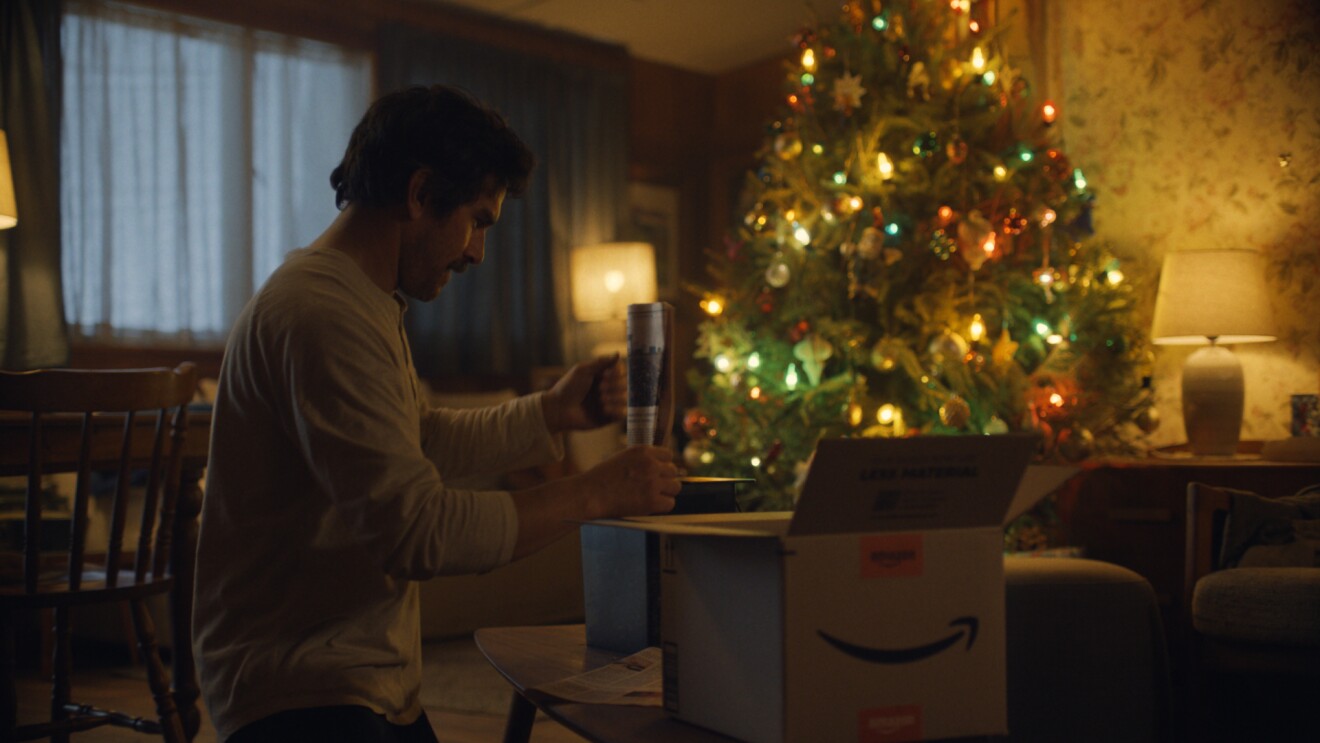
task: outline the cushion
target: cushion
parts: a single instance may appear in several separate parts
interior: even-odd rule
[[[1208,574],[1198,581],[1193,591],[1192,618],[1194,627],[1206,636],[1246,642],[1320,647],[1320,568],[1294,567],[1241,567]]]
[[[1238,564],[1248,549],[1257,545],[1279,545],[1291,543],[1298,538],[1294,522],[1320,519],[1320,490],[1313,486],[1303,490],[1294,495],[1275,499],[1262,497],[1250,492],[1222,488],[1232,495],[1232,503],[1226,526],[1222,551],[1218,567],[1232,567]]]

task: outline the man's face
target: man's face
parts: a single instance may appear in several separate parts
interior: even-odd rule
[[[504,188],[494,188],[484,193],[471,202],[461,205],[446,217],[436,217],[427,210],[419,218],[415,229],[410,231],[400,250],[398,273],[398,288],[406,295],[421,301],[429,301],[435,298],[448,281],[452,272],[463,272],[470,265],[482,263],[486,230],[498,220],[506,193]]]

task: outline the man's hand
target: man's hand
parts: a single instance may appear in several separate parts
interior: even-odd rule
[[[641,445],[628,448],[578,476],[589,496],[588,516],[592,519],[665,513],[673,509],[681,485],[671,450],[661,447]]]
[[[681,485],[671,450],[660,447],[640,445],[628,448],[587,471],[568,477],[549,481],[528,489],[511,492],[518,515],[518,540],[513,553],[516,560],[543,547],[574,528],[578,522],[594,519],[663,513],[672,510]]]
[[[622,419],[626,413],[627,399],[627,379],[618,354],[596,358],[573,366],[542,398],[542,405],[547,427],[552,434],[563,431],[592,429]]]

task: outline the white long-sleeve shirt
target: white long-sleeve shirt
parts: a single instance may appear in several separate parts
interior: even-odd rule
[[[456,411],[429,408],[421,391],[403,328],[404,300],[375,286],[351,258],[337,250],[295,250],[243,310],[230,336],[218,386],[198,547],[193,632],[203,696],[222,740],[248,723],[286,709],[345,704],[363,705],[399,724],[409,724],[420,715],[421,645],[417,580],[444,574],[487,571],[511,560],[518,532],[517,515],[509,493],[447,490],[441,477],[519,468],[563,457],[562,442],[547,431],[538,395],[524,397],[495,408]]]

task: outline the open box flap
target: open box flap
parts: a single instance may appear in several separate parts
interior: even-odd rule
[[[1031,465],[1026,468],[1002,524],[1006,526],[1028,511],[1047,495],[1053,492],[1082,469],[1078,467],[1058,465]]]
[[[1002,526],[1031,457],[1037,449],[1039,438],[1028,433],[985,436],[923,436],[901,439],[877,438],[828,439],[819,441],[789,528],[789,536],[905,531]]]

